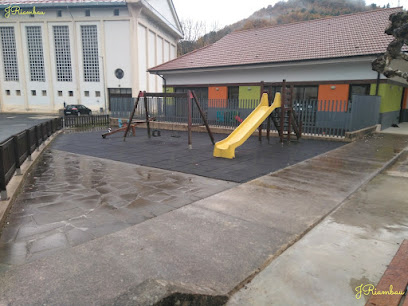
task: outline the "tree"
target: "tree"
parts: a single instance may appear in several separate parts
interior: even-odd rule
[[[372,68],[373,70],[383,74],[385,77],[389,78],[397,76],[402,78],[408,81],[408,71],[403,71],[397,68],[392,68],[390,63],[394,60],[399,59],[408,62],[408,54],[402,52],[401,50],[404,45],[408,43],[408,12],[403,12],[394,13],[390,15],[389,20],[391,21],[391,25],[384,32],[389,35],[393,35],[395,39],[389,44],[385,53],[372,62]]]
[[[205,22],[201,21],[195,21],[191,19],[185,19],[180,22],[184,35],[183,40],[186,41],[195,41],[200,37],[206,33],[206,26]]]
[[[197,41],[201,36],[205,34],[206,30],[206,24],[201,21],[195,21],[191,19],[185,19],[180,22],[184,35],[183,39],[179,41],[177,51],[178,49],[178,56],[179,56],[197,49]]]

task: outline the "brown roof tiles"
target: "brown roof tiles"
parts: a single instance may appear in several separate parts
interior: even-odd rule
[[[384,9],[309,21],[244,31],[233,32],[215,43],[150,69],[149,72],[217,67],[269,63],[287,62],[318,59],[325,59],[369,55],[384,53],[387,46],[393,38],[383,33],[389,22],[389,15],[402,10],[400,7],[390,9]]]

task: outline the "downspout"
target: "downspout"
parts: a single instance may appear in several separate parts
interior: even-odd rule
[[[166,78],[165,80],[164,76],[160,75],[157,71],[156,74],[156,75],[163,79],[164,83],[164,93],[167,93],[167,87]]]
[[[380,77],[380,72],[377,73],[376,89],[375,95],[378,96],[379,89]]]

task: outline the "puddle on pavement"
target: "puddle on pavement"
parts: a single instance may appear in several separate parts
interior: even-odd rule
[[[188,174],[174,173],[164,170],[150,168],[53,150],[47,150],[38,165],[28,178],[21,193],[17,198],[9,214],[6,225],[0,238],[0,265],[7,265],[21,264],[47,255],[55,251],[81,244],[101,236],[106,235],[133,225],[232,187],[237,184],[212,179],[197,177]]]

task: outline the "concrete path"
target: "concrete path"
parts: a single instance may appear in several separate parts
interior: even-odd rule
[[[0,275],[0,303],[17,305],[30,304],[73,304],[77,305],[102,304],[131,304],[135,305],[152,303],[170,291],[162,288],[178,287],[178,291],[193,292],[215,296],[226,296],[262,269],[337,207],[360,186],[372,178],[408,145],[408,137],[392,135],[378,135],[356,142],[282,170],[246,183],[128,228],[48,256],[20,266],[13,267]]]
[[[48,150],[28,179],[12,208],[5,227],[0,238],[0,269],[9,269],[11,265],[17,265],[46,256],[56,251],[78,245],[136,224],[235,186],[235,183],[228,182],[175,172],[150,168],[54,150]]]
[[[372,284],[376,286],[385,270],[397,251],[402,241],[408,237],[408,216],[406,211],[408,202],[408,152],[406,152],[393,167],[379,175],[353,195],[337,210],[274,261],[264,270],[253,279],[251,283],[231,297],[228,305],[365,305],[369,297],[363,294],[357,295],[356,286]]]
[[[398,127],[390,127],[381,131],[381,133],[392,134],[408,135],[408,122],[400,122],[402,123],[398,123]]]

